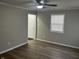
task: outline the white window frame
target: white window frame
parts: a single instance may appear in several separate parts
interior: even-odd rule
[[[64,19],[65,19],[65,14],[51,14],[51,27],[50,27],[51,32],[64,33]],[[56,23],[56,21],[53,22],[53,18],[52,17],[54,17],[54,16],[63,16],[63,18],[61,18],[63,21],[61,23]],[[57,26],[61,26],[59,27],[60,30],[59,31]],[[56,17],[54,19],[56,19]],[[57,24],[59,24],[57,25]],[[56,24],[56,25],[55,25]],[[61,27],[62,26],[62,27]]]

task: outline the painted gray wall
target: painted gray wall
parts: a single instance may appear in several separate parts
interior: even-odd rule
[[[38,23],[37,27],[38,33],[37,31],[37,36],[39,39],[46,40],[53,42],[55,42],[65,44],[74,46],[79,47],[79,10],[73,10],[71,11],[58,11],[46,12],[38,13],[38,17],[37,22]],[[65,20],[64,29],[64,33],[60,33],[52,32],[50,30],[50,22],[51,14],[65,14]]]
[[[38,13],[36,11],[28,10],[28,13],[31,14],[37,15],[36,14]]]
[[[5,50],[16,46],[23,43],[27,42],[27,34],[28,32],[27,31],[28,29],[27,25],[28,27],[27,13],[27,11],[22,9],[20,9],[9,7],[1,6],[0,9],[0,52]]]

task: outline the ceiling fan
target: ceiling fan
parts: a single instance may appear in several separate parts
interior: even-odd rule
[[[41,8],[39,9],[45,8],[45,6],[51,6],[56,7],[58,5],[56,4],[50,4],[46,3],[49,1],[47,0],[35,0],[35,1],[38,5],[37,4],[37,8]]]
[[[47,3],[50,1],[48,0],[31,0],[27,2],[28,1],[26,1],[20,4],[33,3],[31,4],[39,9],[46,8],[47,6],[56,7],[57,7],[57,4],[51,4]]]

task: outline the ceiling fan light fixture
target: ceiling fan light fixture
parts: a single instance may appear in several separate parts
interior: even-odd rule
[[[38,9],[42,9],[43,7],[43,5],[38,5],[37,7]]]
[[[44,4],[44,2],[45,1],[41,0],[40,3]]]

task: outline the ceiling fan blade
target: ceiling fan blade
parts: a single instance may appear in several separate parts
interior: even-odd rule
[[[53,6],[57,7],[57,4],[45,4],[43,5],[49,6]]]
[[[40,1],[42,0],[36,0],[36,3],[40,4]]]

